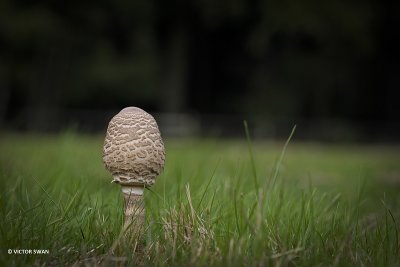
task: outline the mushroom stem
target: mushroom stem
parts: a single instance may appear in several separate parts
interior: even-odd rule
[[[134,236],[140,238],[141,234],[143,231],[144,222],[145,218],[145,208],[144,204],[143,191],[144,187],[122,186],[122,191],[124,198],[124,227],[126,232],[129,233],[136,235]]]

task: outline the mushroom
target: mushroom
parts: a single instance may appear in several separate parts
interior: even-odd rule
[[[144,222],[145,214],[145,209],[143,195],[144,188],[151,187],[155,182],[156,177],[158,176],[164,167],[165,155],[164,145],[156,121],[151,115],[139,108],[135,107],[127,107],[114,116],[109,123],[105,139],[103,150],[103,161],[105,166],[111,173],[113,177],[113,182],[121,185],[124,198],[124,211],[125,215],[124,219],[125,229],[129,227],[140,237]]]

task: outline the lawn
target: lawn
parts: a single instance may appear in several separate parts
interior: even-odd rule
[[[400,147],[387,145],[323,144],[298,142],[295,135],[284,151],[284,142],[253,141],[250,150],[246,140],[166,139],[166,167],[153,187],[145,192],[146,212],[146,246],[141,253],[132,253],[132,248],[121,236],[123,221],[123,203],[119,185],[111,184],[111,176],[104,168],[101,157],[103,137],[66,132],[59,135],[45,135],[1,134],[0,139],[0,266],[116,265],[175,266],[400,266],[400,243],[399,239],[400,217]],[[16,249],[32,250],[19,253]],[[33,254],[35,249],[45,254]]]

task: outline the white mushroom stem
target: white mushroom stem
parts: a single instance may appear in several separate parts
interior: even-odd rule
[[[136,233],[139,234],[142,232],[145,218],[145,212],[144,199],[143,195],[144,187],[135,186],[122,186],[122,191],[124,198],[124,213],[125,217],[124,221],[125,227],[131,229],[135,229]]]

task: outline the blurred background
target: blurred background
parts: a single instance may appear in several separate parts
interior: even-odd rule
[[[71,128],[79,132],[102,133],[113,115],[125,106],[138,106],[154,114],[165,136],[186,136],[243,137],[243,119],[247,120],[254,138],[282,139],[287,137],[293,125],[297,124],[296,138],[307,140],[369,142],[400,142],[400,62],[398,30],[400,17],[398,4],[372,0],[361,1],[317,0],[296,1],[236,0],[215,1],[211,0],[176,1],[146,0],[124,1],[35,1],[1,0],[0,6],[0,129],[7,131],[58,132]]]

